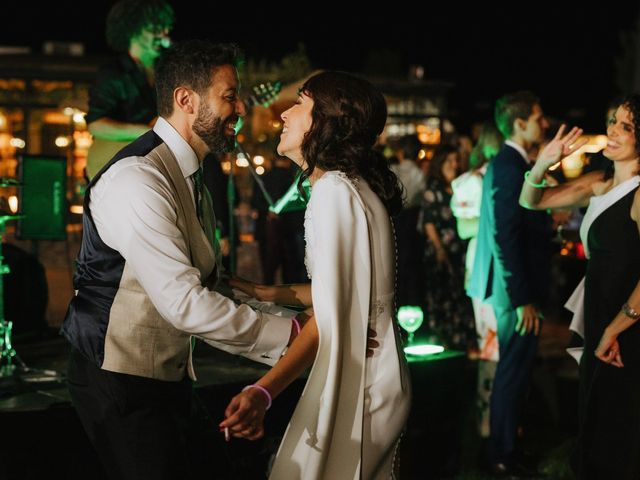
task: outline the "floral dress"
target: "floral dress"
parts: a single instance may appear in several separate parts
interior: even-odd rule
[[[423,196],[419,223],[419,227],[424,234],[427,222],[433,224],[441,240],[442,245],[446,252],[450,265],[438,264],[435,246],[425,234],[424,264],[425,286],[423,300],[423,307],[425,318],[422,333],[448,347],[466,351],[476,347],[476,333],[471,303],[464,290],[466,242],[459,238],[456,227],[456,221],[450,206],[452,196],[444,183],[436,179],[430,179]]]

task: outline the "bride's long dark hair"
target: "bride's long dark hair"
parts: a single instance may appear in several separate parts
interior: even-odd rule
[[[338,170],[350,177],[360,176],[366,181],[372,190],[382,201],[390,215],[396,214],[402,208],[402,189],[394,173],[390,170],[387,159],[374,148],[377,138],[382,132],[386,123],[387,111],[385,99],[369,82],[343,72],[327,71],[318,74],[307,80],[301,88],[301,92],[310,97],[313,101],[311,129],[305,134],[301,148],[302,154],[307,166],[304,172],[308,178],[316,167],[324,170]]]

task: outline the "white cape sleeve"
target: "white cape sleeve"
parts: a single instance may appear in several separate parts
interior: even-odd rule
[[[366,338],[369,313],[371,285],[371,262],[368,224],[364,206],[355,188],[346,178],[334,174],[324,175],[314,186],[311,202],[308,207],[314,234],[312,292],[313,306],[320,337],[318,351],[310,377],[287,430],[271,474],[271,479],[298,478],[356,478],[361,466],[361,444],[363,423]]]

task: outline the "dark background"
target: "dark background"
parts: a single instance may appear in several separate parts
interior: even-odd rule
[[[548,2],[512,2],[508,8],[451,1],[438,3],[398,1],[373,6],[378,3],[326,2],[288,4],[240,1],[217,1],[170,0],[176,11],[176,24],[172,36],[176,40],[199,37],[240,43],[248,57],[277,61],[284,55],[295,51],[299,42],[303,42],[313,67],[339,69],[368,74],[382,74],[406,77],[411,64],[421,64],[425,70],[425,79],[450,81],[455,85],[449,97],[452,112],[462,127],[488,115],[496,98],[504,93],[526,88],[539,94],[546,113],[570,122],[577,121],[590,132],[603,131],[606,103],[623,91],[617,85],[618,65],[629,52],[624,47],[624,36],[634,32],[639,19],[637,2],[618,4],[613,9],[602,3],[588,7],[586,3]],[[40,3],[14,0],[0,29],[0,45],[27,45],[38,53],[44,40],[77,41],[84,43],[88,55],[109,53],[104,40],[104,18],[113,1],[97,0],[92,2],[70,1]]]

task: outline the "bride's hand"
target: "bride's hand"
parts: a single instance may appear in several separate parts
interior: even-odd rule
[[[229,285],[233,288],[237,289],[254,298],[261,301],[266,301],[273,302],[276,295],[276,288],[278,287],[257,284],[253,282],[237,277],[233,277],[229,279]]]
[[[230,402],[225,411],[225,420],[220,423],[219,427],[222,432],[227,427],[232,437],[243,438],[250,440],[256,440],[260,438],[264,435],[264,417],[267,405],[264,394],[254,387],[237,394]]]

